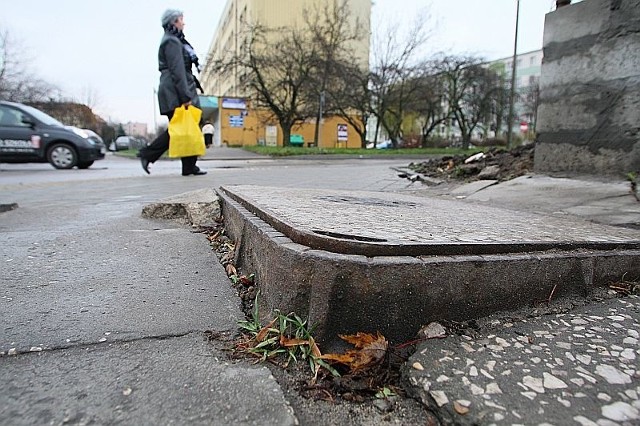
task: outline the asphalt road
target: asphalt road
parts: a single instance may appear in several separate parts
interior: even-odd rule
[[[368,190],[410,190],[412,185],[396,177],[389,165],[404,165],[404,161],[314,160],[273,160],[255,159],[199,162],[210,174],[199,177],[181,177],[178,162],[162,161],[152,166],[152,176],[144,175],[137,161],[110,155],[87,170],[56,170],[47,164],[0,164],[0,204],[18,203],[18,209],[0,214],[0,409],[0,424],[295,424],[295,417],[269,370],[244,363],[229,364],[218,346],[204,342],[203,332],[209,329],[223,334],[232,332],[243,315],[225,274],[202,235],[173,223],[142,219],[139,214],[145,204],[188,191],[227,184],[261,184],[291,187],[326,187]]]

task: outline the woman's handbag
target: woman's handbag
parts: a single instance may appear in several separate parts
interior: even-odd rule
[[[192,106],[187,107],[181,106],[175,109],[174,114],[169,123],[168,129],[170,138],[169,145],[169,157],[173,158],[195,156],[201,156],[205,154],[206,149],[203,135],[199,127],[199,124],[202,112],[199,108]]]

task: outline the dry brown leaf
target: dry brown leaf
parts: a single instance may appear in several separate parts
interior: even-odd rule
[[[244,275],[243,275],[239,277],[240,282],[247,287],[253,285],[253,280]]]
[[[269,333],[269,329],[273,326],[277,319],[278,318],[274,318],[269,324],[261,329],[256,336],[255,340],[259,343],[263,341]]]
[[[280,339],[280,345],[283,347],[292,347],[304,345],[309,345],[309,340],[302,339],[288,338],[281,334]]]
[[[349,350],[343,354],[325,354],[319,358],[332,361],[348,366],[352,372],[369,368],[380,363],[385,358],[388,346],[387,340],[379,333],[375,335],[359,332],[355,335],[339,335],[340,338],[354,345],[356,350]]]
[[[317,357],[321,357],[322,355],[320,350],[315,341],[311,336],[309,339],[310,344],[309,342],[312,352],[312,354]]]
[[[220,259],[220,262],[224,264],[225,263],[229,262],[234,259],[235,253],[232,251],[231,251],[227,253]]]
[[[237,275],[237,271],[233,264],[227,264],[225,268],[227,275],[230,276]]]
[[[217,231],[216,233],[207,237],[207,239],[211,242],[216,241],[220,234],[220,231]]]

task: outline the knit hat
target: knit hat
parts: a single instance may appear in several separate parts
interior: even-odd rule
[[[162,14],[161,21],[163,27],[167,27],[172,24],[181,16],[183,16],[183,12],[181,10],[173,9],[168,9]]]

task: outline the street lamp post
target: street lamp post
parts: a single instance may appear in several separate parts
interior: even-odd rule
[[[514,48],[512,62],[512,70],[511,79],[510,98],[509,107],[508,122],[507,143],[507,147],[510,148],[512,144],[513,130],[514,108],[515,97],[517,52],[518,36],[519,13],[520,7],[520,0],[517,0],[516,21],[515,27]]]

